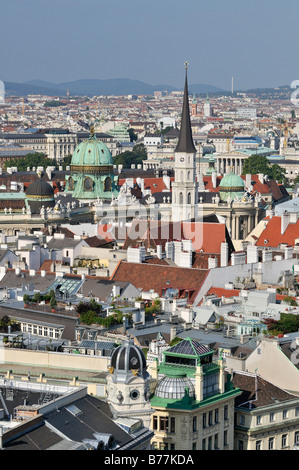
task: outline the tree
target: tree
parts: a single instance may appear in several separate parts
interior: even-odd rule
[[[128,131],[130,136],[130,140],[131,142],[136,141],[137,141],[138,136],[137,135],[132,128],[129,128]]]
[[[43,166],[44,167],[53,165],[53,160],[46,157],[43,153],[36,152],[34,153],[28,153],[25,157],[13,159],[11,159],[5,162],[5,168],[10,167],[17,167],[19,171],[26,171],[28,167],[32,168],[33,167]]]
[[[138,144],[134,146],[132,151],[126,151],[114,157],[114,161],[115,165],[123,165],[124,168],[130,168],[132,164],[139,165],[137,164],[142,164],[143,160],[147,160],[147,152],[146,147],[142,144]]]
[[[268,176],[269,178],[277,181],[280,183],[284,183],[286,179],[285,176],[286,170],[277,164],[270,164],[266,156],[256,155],[256,154],[247,158],[244,163],[243,168],[243,175],[249,174],[254,175],[261,173]]]

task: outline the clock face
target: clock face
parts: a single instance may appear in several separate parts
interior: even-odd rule
[[[139,391],[137,390],[132,390],[130,393],[130,398],[134,400],[138,399],[140,395]]]
[[[185,158],[184,157],[180,157],[180,162],[184,162],[185,160]]]

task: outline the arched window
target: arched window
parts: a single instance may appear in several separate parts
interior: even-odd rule
[[[106,192],[111,191],[111,179],[112,178],[108,177],[105,179],[104,186],[104,191]]]
[[[187,179],[190,180],[191,176],[191,171],[189,170],[187,174]]]
[[[183,204],[183,194],[184,193],[180,192],[179,197],[179,204]]]
[[[191,193],[190,192],[188,193],[187,202],[189,204],[191,204]]]
[[[181,171],[180,176],[180,180],[182,183],[184,179],[183,176],[183,171]]]

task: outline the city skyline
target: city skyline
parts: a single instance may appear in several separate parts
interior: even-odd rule
[[[59,83],[83,79],[104,79],[125,78],[142,81],[153,85],[166,84],[176,87],[181,87],[185,59],[189,62],[189,84],[206,84],[230,90],[233,75],[235,89],[273,87],[288,85],[299,76],[298,67],[295,62],[296,1],[288,0],[282,10],[277,0],[258,2],[254,0],[249,4],[232,0],[224,3],[217,0],[210,5],[205,2],[190,0],[185,4],[177,0],[171,2],[166,0],[161,4],[154,0],[149,7],[132,0],[125,5],[118,0],[114,0],[108,3],[94,0],[59,0],[27,0],[25,4],[19,0],[14,0],[2,6],[1,25],[2,49],[0,53],[0,80],[22,83],[33,80],[42,80]]]

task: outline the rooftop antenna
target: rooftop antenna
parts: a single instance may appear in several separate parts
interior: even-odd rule
[[[234,78],[232,75],[231,88],[231,92],[233,95],[234,91]]]

